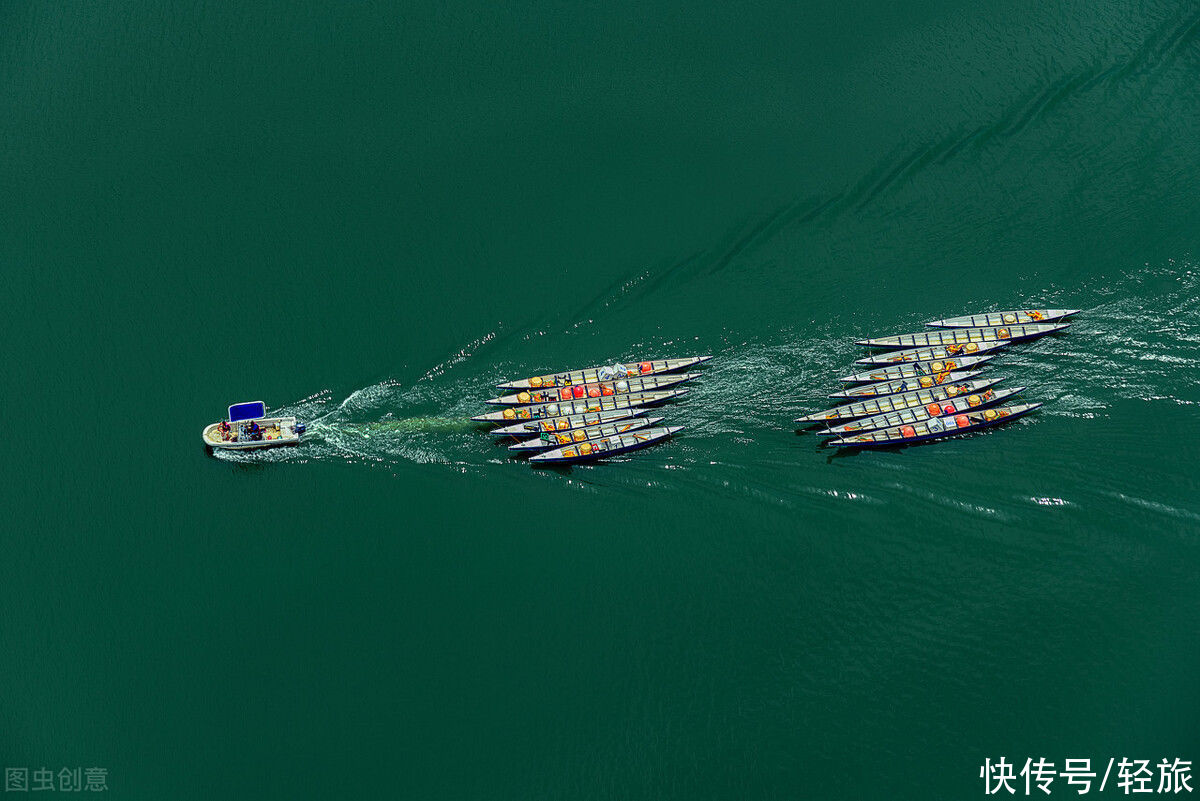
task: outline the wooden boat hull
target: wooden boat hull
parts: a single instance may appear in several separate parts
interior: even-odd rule
[[[615,379],[601,375],[606,365],[578,370],[556,371],[520,380],[498,384],[497,389],[518,391],[567,386],[583,383],[593,383]],[[709,360],[713,356],[698,356],[626,363],[622,366],[626,369],[628,376],[645,376],[676,372],[686,370]]]
[[[1078,313],[1081,310],[1045,309],[1031,309],[984,313],[949,318],[927,322],[926,326],[938,328],[963,328],[1046,323],[1061,320]]]
[[[899,335],[871,338],[855,342],[861,346],[879,348],[913,348],[1021,341],[1064,330],[1069,327],[1070,323],[1050,323],[973,328],[945,328]]]
[[[296,430],[297,422],[296,417],[282,417],[278,418],[263,418],[256,421],[263,430],[263,438],[259,440],[245,439],[239,432],[238,423],[233,423],[227,439],[219,430],[220,422],[210,424],[203,429],[202,438],[205,446],[213,450],[251,450],[296,445],[300,444],[301,436]]]
[[[808,424],[826,421],[844,421],[883,414],[950,400],[961,395],[967,395],[980,392],[1000,382],[1003,378],[979,379],[910,392],[879,397],[849,404],[797,418],[795,422]]]
[[[956,357],[940,360],[903,362],[842,377],[838,380],[843,383],[853,384],[888,381],[932,375],[943,372],[956,370],[963,371],[975,369],[985,364],[992,359],[994,355]]]
[[[957,371],[955,372],[942,372],[914,377],[864,384],[841,392],[831,393],[828,397],[835,399],[857,400],[912,391],[923,388],[930,388],[944,384],[962,382],[978,377],[978,373],[969,371]]]
[[[525,420],[506,426],[494,429],[489,432],[492,436],[525,438],[543,433],[559,431],[567,431],[619,421],[647,414],[649,410],[645,408],[629,408],[600,412]]]
[[[655,405],[686,394],[689,390],[682,388],[658,392],[642,393],[628,395],[581,399],[567,402],[510,407],[470,418],[477,422],[512,424],[520,420],[534,420],[544,418],[632,408]]]
[[[912,362],[942,360],[979,355],[1007,347],[1008,341],[991,343],[971,343],[942,346],[911,348],[894,351],[889,353],[872,355],[855,360],[855,364],[884,365]]]
[[[622,379],[537,390],[529,390],[488,400],[485,402],[492,405],[526,405],[567,401],[575,399],[602,397],[660,391],[699,377],[700,373],[685,373],[657,376],[628,378]]]
[[[947,418],[935,418],[912,425],[880,429],[830,441],[830,445],[838,447],[884,447],[902,445],[967,433],[1014,420],[1039,408],[1042,403],[1032,403],[985,409]],[[968,425],[960,426],[957,418],[965,418]]]
[[[666,440],[682,429],[682,426],[641,429],[617,436],[554,449],[531,457],[530,464],[537,466],[544,466],[593,460],[637,450]]]
[[[824,436],[843,437],[862,432],[913,424],[927,420],[933,417],[949,417],[1000,403],[1009,398],[1023,391],[1025,387],[995,390],[987,389],[979,393],[966,396],[961,396],[942,402],[860,419],[827,428],[817,433]]]
[[[606,424],[575,429],[571,431],[544,433],[539,438],[525,440],[509,446],[509,450],[520,451],[547,450],[620,435],[640,429],[652,427],[666,419],[662,417],[643,418],[637,417]]]

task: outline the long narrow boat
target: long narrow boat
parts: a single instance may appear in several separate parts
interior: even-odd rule
[[[629,408],[614,410],[532,419],[493,429],[489,433],[494,437],[527,437],[541,433],[570,431],[636,417],[647,414],[649,410],[645,408]]]
[[[906,362],[941,360],[960,357],[972,356],[1006,347],[1010,343],[1006,341],[982,344],[972,342],[968,343],[943,346],[912,348],[868,356],[855,360],[855,364],[882,365]]]
[[[877,398],[845,405],[820,412],[809,414],[796,419],[796,423],[813,423],[825,421],[842,421],[882,414],[944,401],[963,395],[981,392],[999,382],[1002,378],[974,380]]]
[[[816,433],[826,436],[842,436],[855,433],[916,423],[935,417],[951,416],[976,409],[997,404],[1023,391],[1025,386],[1005,389],[987,389],[981,392],[965,396],[961,395],[951,400],[931,403],[927,405],[860,419],[827,428]]]
[[[850,389],[830,394],[829,398],[854,400],[896,394],[951,383],[966,381],[979,376],[977,372],[967,371],[943,372],[930,375],[863,384]]]
[[[917,361],[900,363],[842,377],[838,380],[843,383],[852,384],[875,382],[934,375],[948,371],[958,370],[963,371],[978,368],[992,359],[995,355],[957,357],[943,360]]]
[[[1039,408],[1043,403],[1029,403],[987,409],[958,415],[948,419],[936,418],[913,424],[876,430],[830,441],[830,445],[840,447],[870,447],[902,445],[937,438],[966,433],[1013,420]]]
[[[619,435],[640,429],[652,427],[666,419],[661,417],[642,418],[638,417],[601,425],[554,433],[543,433],[537,438],[521,441],[509,446],[510,450],[522,451],[550,449]]]
[[[939,329],[906,334],[865,339],[855,342],[861,346],[880,348],[903,348],[960,345],[972,343],[1014,342],[1033,338],[1069,328],[1070,323],[1050,323],[974,328],[961,328]]]
[[[570,386],[582,383],[592,383],[634,376],[642,376],[676,372],[688,369],[709,360],[712,356],[703,356],[654,360],[601,366],[584,369],[552,372],[520,380],[498,384],[497,388],[503,390],[526,390],[553,387]]]
[[[588,398],[564,402],[511,407],[470,418],[477,422],[511,423],[520,420],[531,420],[592,412],[608,411],[654,405],[686,394],[688,389],[675,389],[665,391],[606,397]]]
[[[1033,309],[983,313],[949,318],[928,322],[926,326],[940,328],[956,328],[1045,323],[1060,320],[1076,314],[1081,310],[1045,309]]]
[[[487,400],[486,403],[494,405],[526,405],[585,398],[594,398],[645,392],[660,391],[700,376],[700,372],[657,376],[625,378],[601,382],[577,384],[558,388],[549,388],[538,390],[523,390],[517,393]]]
[[[644,429],[602,439],[558,448],[531,457],[530,463],[537,466],[577,462],[606,457],[639,449],[666,440],[682,429],[682,425]]]

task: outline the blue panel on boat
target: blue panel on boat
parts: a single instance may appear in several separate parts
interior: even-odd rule
[[[265,403],[259,401],[254,402],[248,402],[231,405],[228,409],[229,415],[229,422],[235,422],[244,420],[259,419],[266,416],[266,410]]]

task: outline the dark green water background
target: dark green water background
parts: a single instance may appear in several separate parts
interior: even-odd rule
[[[107,766],[111,798],[729,799],[982,798],[979,765],[989,757],[1199,759],[1200,374],[1200,6],[1187,2],[833,3],[325,4],[292,1],[242,4],[10,2],[0,6],[0,274],[6,437],[0,551],[0,757],[5,766]],[[932,317],[1034,304],[1086,309],[1068,335],[1013,350],[996,367],[1046,408],[1004,431],[895,452],[834,457],[789,421],[823,405],[861,336],[915,330]],[[715,353],[690,397],[667,414],[689,429],[674,442],[615,463],[548,473],[511,459],[465,420],[498,379],[616,359]],[[199,432],[231,402],[258,398],[314,422],[302,448],[229,458],[205,456]]]

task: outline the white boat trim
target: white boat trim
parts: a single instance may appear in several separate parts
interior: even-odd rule
[[[230,405],[227,420],[211,423],[203,429],[202,436],[205,445],[214,450],[249,450],[300,444],[300,434],[306,429],[294,416],[272,417],[265,416],[265,405],[259,402]],[[264,416],[247,416],[247,411],[256,406]],[[252,438],[252,425],[257,425],[260,430],[259,438]]]

